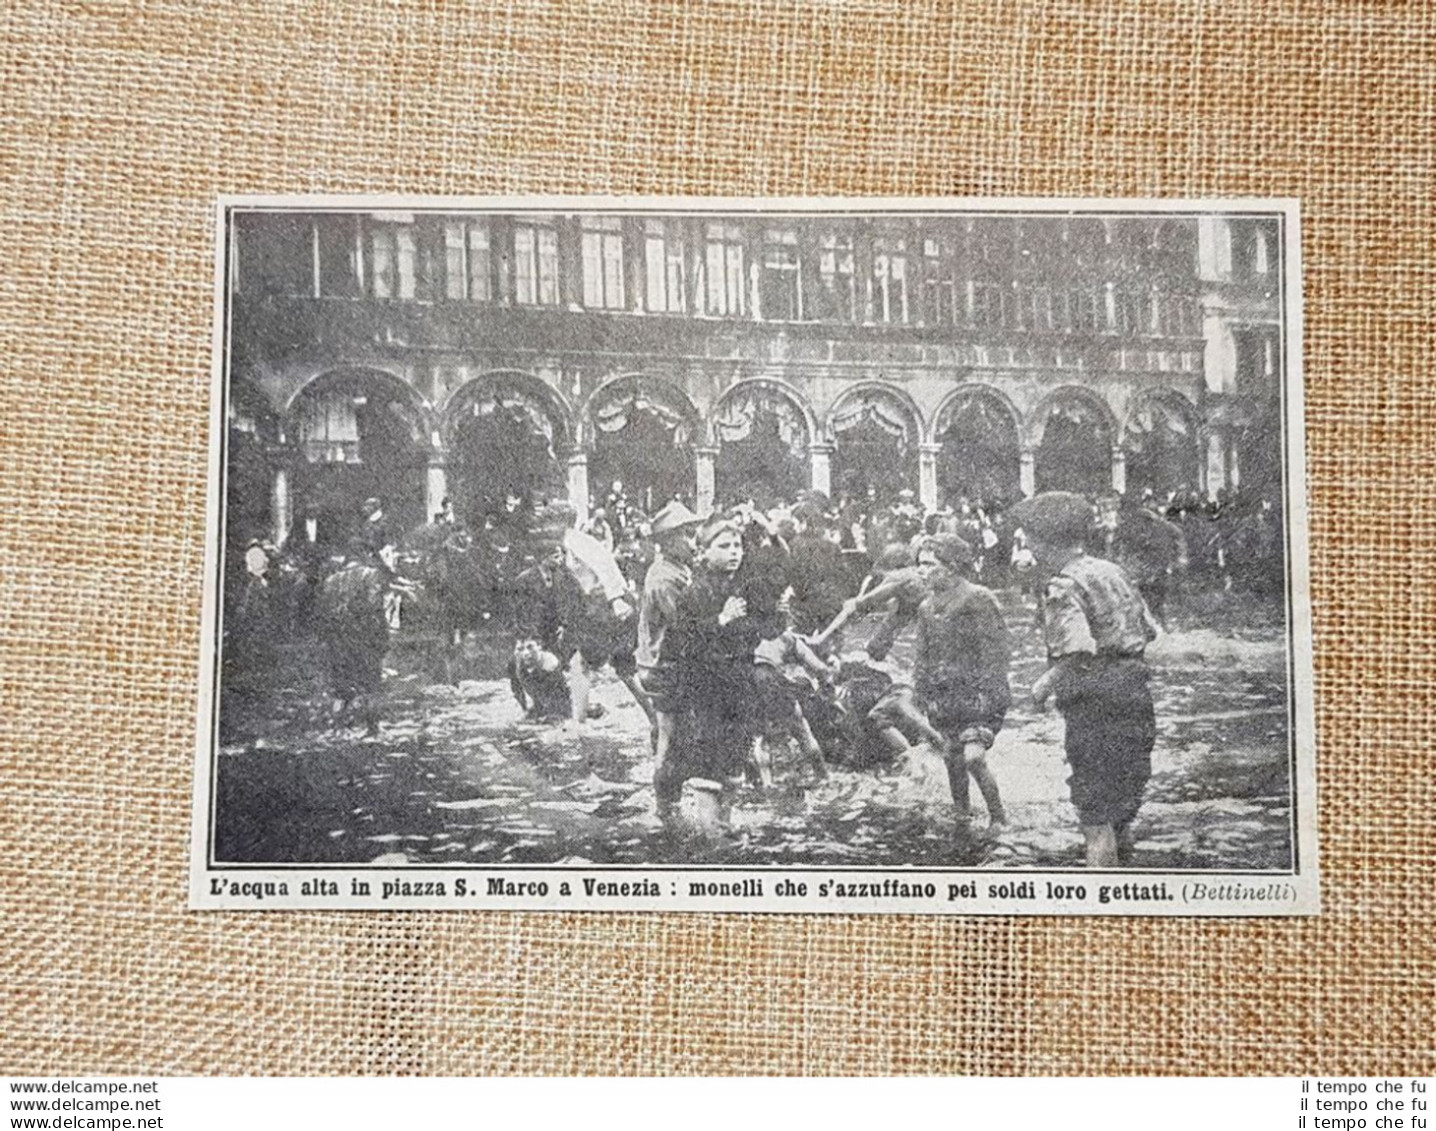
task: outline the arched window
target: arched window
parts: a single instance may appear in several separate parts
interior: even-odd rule
[[[600,502],[615,481],[623,483],[623,493],[629,501],[650,515],[675,497],[694,505],[695,470],[692,440],[697,414],[681,391],[656,378],[636,376],[618,379],[598,390],[588,412],[590,442],[589,473],[591,491]]]
[[[1176,393],[1144,398],[1135,405],[1124,430],[1123,444],[1126,454],[1126,491],[1139,498],[1149,491],[1163,501],[1174,492],[1195,493],[1199,487],[1201,450],[1199,444],[1196,410]]]
[[[331,550],[343,550],[360,522],[363,503],[368,498],[380,499],[392,530],[399,533],[425,522],[424,484],[428,455],[428,434],[417,396],[399,378],[369,370],[331,372],[315,379],[298,394],[289,411],[289,436],[297,443],[299,457],[294,476],[295,517],[306,538]]]
[[[1006,400],[994,389],[973,386],[959,391],[941,408],[937,419],[936,438],[941,447],[938,459],[938,486],[940,502],[955,506],[962,498],[972,503],[1013,502],[1020,498],[1020,443],[1015,414]]]
[[[919,425],[909,401],[898,390],[872,386],[856,389],[840,398],[829,417],[829,426],[835,445],[832,480],[838,495],[859,498],[871,496],[884,505],[894,502],[902,488],[917,490]]]
[[[807,451],[812,436],[804,409],[784,392],[759,380],[736,384],[724,397],[712,422],[719,449],[716,470],[717,498],[721,503],[753,498],[765,504],[791,500],[809,484]]]
[[[559,458],[568,443],[565,421],[554,403],[554,394],[539,379],[521,374],[489,374],[475,378],[455,392],[447,412],[446,428],[449,452],[449,489],[458,518],[472,526],[481,526],[486,518],[512,511],[514,501],[528,508],[564,493],[563,471]]]
[[[1036,424],[1040,440],[1033,455],[1036,491],[1063,490],[1095,497],[1112,488],[1112,450],[1114,438],[1110,413],[1096,396],[1076,389],[1060,389],[1038,408]]]

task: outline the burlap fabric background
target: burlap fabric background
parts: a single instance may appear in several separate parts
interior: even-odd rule
[[[385,4],[12,3],[0,25],[0,624],[2,1073],[151,1073],[1261,1073],[1436,1072],[1432,723],[1433,351],[1436,7],[1422,3],[1272,0],[982,2],[835,0],[816,2]],[[197,914],[184,909],[211,356],[212,198],[222,191],[505,193],[1293,195],[1305,200],[1308,411],[1325,915],[1308,921],[1147,921],[450,914]]]

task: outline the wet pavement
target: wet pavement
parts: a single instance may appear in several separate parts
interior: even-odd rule
[[[457,686],[435,681],[433,656],[413,644],[392,650],[379,738],[329,726],[313,654],[297,654],[295,686],[279,693],[240,740],[222,746],[217,763],[216,859],[223,862],[648,864],[683,863],[1063,867],[1081,864],[1081,840],[1068,796],[1060,714],[1033,710],[1029,690],[1042,667],[1031,605],[1012,594],[1004,599],[1018,652],[1012,675],[1014,706],[989,758],[1008,810],[1009,825],[995,836],[958,837],[943,762],[923,747],[892,766],[858,772],[836,768],[822,783],[804,785],[797,750],[778,753],[772,790],[745,789],[735,808],[732,833],[670,837],[655,816],[646,717],[610,672],[594,688],[604,715],[579,728],[526,722],[497,670],[504,642],[496,637],[468,660]],[[1152,650],[1159,733],[1151,782],[1135,826],[1137,867],[1167,869],[1282,869],[1290,866],[1291,823],[1285,649],[1280,623],[1236,596],[1216,595],[1190,609]],[[696,829],[704,828],[703,793],[689,789],[683,805]]]

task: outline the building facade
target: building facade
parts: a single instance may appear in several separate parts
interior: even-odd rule
[[[850,215],[597,213],[289,212],[251,209],[231,213],[228,516],[232,534],[285,540],[302,524],[310,541],[340,539],[363,498],[381,497],[398,524],[419,525],[450,497],[460,518],[473,522],[511,500],[565,494],[583,512],[621,480],[630,499],[648,510],[681,496],[701,510],[735,498],[788,498],[807,486],[835,497],[914,490],[925,505],[1022,497],[1040,489],[1204,494],[1280,482],[1281,238],[1278,218],[1207,215]]]

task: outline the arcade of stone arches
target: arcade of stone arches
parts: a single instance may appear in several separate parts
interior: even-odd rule
[[[1095,495],[1111,490],[1163,496],[1180,490],[1215,497],[1224,486],[1237,486],[1236,446],[1230,431],[1208,426],[1184,395],[1168,390],[1138,393],[1120,421],[1104,398],[1083,386],[1056,386],[1024,413],[995,385],[956,382],[927,415],[901,387],[877,381],[853,381],[819,416],[796,388],[777,379],[749,378],[731,384],[704,415],[672,381],[644,374],[625,374],[601,384],[576,411],[554,387],[532,374],[507,371],[483,374],[457,387],[438,410],[402,379],[375,369],[349,369],[324,372],[307,383],[278,414],[252,386],[236,383],[231,392],[228,460],[230,527],[238,537],[270,537],[281,546],[300,525],[309,541],[343,545],[365,499],[381,498],[395,524],[408,529],[432,519],[448,499],[455,518],[473,525],[514,506],[566,495],[581,514],[601,503],[617,482],[635,507],[650,513],[677,497],[701,511],[737,500],[784,501],[809,488],[835,499],[866,497],[885,504],[909,489],[928,511],[965,500],[1010,502],[1039,490],[1064,489]]]

